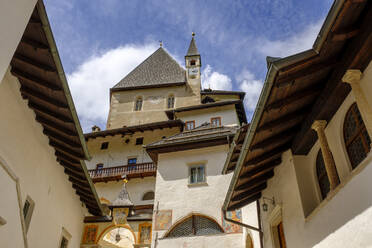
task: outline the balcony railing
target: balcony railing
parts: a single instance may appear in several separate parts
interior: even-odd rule
[[[152,162],[149,163],[145,163],[125,165],[124,166],[108,167],[106,168],[89,170],[90,177],[91,177],[93,182],[105,182],[110,181],[121,180],[125,174],[128,179],[133,178],[152,176],[156,176],[156,164]]]

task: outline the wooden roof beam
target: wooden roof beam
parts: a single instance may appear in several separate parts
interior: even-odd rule
[[[258,194],[257,192],[257,194],[250,197],[242,200],[237,203],[232,205],[227,208],[227,211],[230,211],[235,210],[244,206],[261,198],[262,194],[260,191]]]
[[[59,132],[64,133],[64,134],[70,136],[74,136],[78,134],[76,132],[69,129],[57,123],[55,123],[47,119],[42,117],[39,115],[37,115],[35,119],[44,126],[48,127],[48,129],[58,130]]]
[[[325,61],[323,61],[319,63],[311,65],[303,69],[297,71],[293,73],[284,75],[285,76],[279,76],[275,83],[275,86],[279,88],[288,86],[294,83],[294,81],[299,79],[310,75],[322,70],[322,71],[336,66],[341,62],[338,58],[332,58]]]
[[[288,142],[284,144],[271,150],[251,159],[246,162],[245,162],[244,166],[247,166],[257,164],[266,160],[272,157],[280,156],[282,153],[290,148],[290,142]]]
[[[274,129],[278,127],[287,125],[287,123],[290,123],[295,121],[298,122],[302,120],[310,109],[309,105],[300,109],[279,118],[266,123],[258,127],[256,132],[259,132],[267,130]]]
[[[53,147],[58,151],[68,156],[77,160],[84,160],[84,154],[71,149],[70,148],[65,146],[65,145],[60,144],[51,140],[50,139],[49,144]]]
[[[86,180],[84,176],[82,176],[78,173],[76,173],[71,170],[69,170],[65,168],[64,172],[69,176],[75,179],[76,180],[86,182]]]
[[[62,122],[74,123],[72,122],[74,121],[70,118],[53,111],[48,108],[47,108],[32,101],[29,101],[28,106],[35,111],[41,114],[46,115],[49,117],[54,118]]]
[[[273,136],[267,138],[253,145],[252,144],[251,150],[259,149],[263,149],[266,148],[266,147],[274,144],[283,143],[283,142],[293,138],[297,131],[299,130],[298,125],[295,127],[291,127]]]
[[[69,157],[71,156],[66,156],[65,154],[60,152],[60,151],[57,150],[55,153],[55,156],[59,159],[66,162],[71,164],[73,165],[77,164],[76,165],[80,164],[80,160],[76,160],[76,159]]]
[[[34,90],[26,86],[21,82],[21,86],[20,90],[22,94],[27,96],[27,98],[34,98],[47,103],[53,105],[58,108],[68,108],[68,107],[67,103],[62,102],[40,92]]]
[[[245,198],[249,197],[258,193],[267,188],[267,182],[264,182],[260,184],[251,189],[238,194],[231,198],[231,201],[234,202],[239,201]]]
[[[56,72],[56,69],[47,64],[45,64],[41,62],[37,61],[32,58],[30,58],[18,53],[15,53],[13,57],[15,59],[22,62],[34,67],[41,70],[49,72]]]
[[[62,89],[62,88],[54,83],[50,82],[36,76],[35,76],[23,71],[20,69],[16,67],[12,67],[11,72],[13,75],[24,80],[29,81],[38,85],[57,91],[61,91]]]
[[[239,191],[246,190],[250,189],[266,181],[274,176],[274,171],[272,170],[269,171],[253,179],[239,185],[237,185],[236,189],[235,187],[235,191]]]
[[[57,159],[57,160],[63,167],[68,169],[71,170],[75,171],[80,174],[84,174],[84,172],[80,167],[73,165],[61,160]]]
[[[258,165],[252,169],[240,175],[240,178],[243,179],[250,178],[255,176],[260,173],[265,173],[278,165],[282,162],[281,158],[278,158],[271,161],[265,163],[261,165]]]
[[[360,29],[358,28],[350,28],[342,30],[333,33],[332,36],[332,41],[336,42],[341,41],[345,41],[347,39],[353,38],[355,36],[360,32]]]
[[[27,37],[23,36],[21,40],[22,43],[30,46],[34,48],[35,49],[45,50],[49,50],[49,46],[44,44],[40,42]]]
[[[73,188],[84,192],[87,194],[91,194],[90,188],[89,187],[85,187],[79,184],[77,184],[73,183],[72,186]]]
[[[49,137],[51,139],[57,142],[66,144],[71,147],[74,148],[79,148],[82,146],[79,143],[65,137],[64,137],[56,132],[53,131],[44,127],[43,133]]]
[[[316,95],[320,93],[321,89],[321,85],[319,84],[315,85],[313,85],[302,91],[293,93],[292,95],[288,96],[283,99],[278,100],[266,106],[265,111],[268,111],[276,109],[282,108],[287,105],[289,105],[303,99],[303,98]]]

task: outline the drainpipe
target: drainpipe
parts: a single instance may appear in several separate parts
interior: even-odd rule
[[[260,203],[258,199],[256,202],[257,213],[258,225],[260,230],[262,230],[261,215],[261,212]],[[259,232],[260,242],[261,248],[265,247],[263,245],[263,231]]]

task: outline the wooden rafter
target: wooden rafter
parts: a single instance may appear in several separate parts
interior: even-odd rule
[[[27,57],[19,53],[15,53],[13,57],[14,59],[22,62],[32,66],[41,70],[43,70],[49,72],[56,72],[56,69],[47,64],[45,64],[41,62],[37,61],[32,58]]]
[[[228,211],[231,211],[242,207],[249,203],[257,200],[261,198],[262,195],[260,191],[258,194],[257,192],[257,194],[250,197],[244,199],[235,204],[234,204],[227,208]]]
[[[282,153],[290,148],[290,143],[288,142],[271,150],[264,153],[263,154],[256,157],[252,158],[246,162],[245,162],[244,166],[247,166],[257,164],[266,160],[272,157],[275,157],[281,155]]]
[[[21,83],[22,84],[20,90],[22,94],[23,95],[24,95],[28,98],[34,98],[39,101],[49,104],[53,105],[58,108],[68,108],[68,107],[67,103],[62,102],[56,99],[45,94],[34,90]]]
[[[251,178],[261,173],[265,173],[281,163],[281,158],[278,158],[271,161],[265,163],[261,165],[258,165],[254,168],[242,174],[241,174],[240,178],[244,179]]]
[[[298,130],[298,126],[296,127],[291,127],[273,136],[267,138],[253,145],[252,144],[251,150],[259,149],[263,149],[271,145],[281,143],[286,142],[290,139],[294,137],[294,136]]]
[[[37,117],[36,115],[36,120],[42,124],[44,126],[48,127],[49,129],[56,130],[69,136],[73,136],[77,135],[76,131],[74,131],[65,127],[65,126],[57,124],[58,123],[52,122],[52,121],[42,117],[38,115]]]
[[[83,160],[84,158],[84,154],[81,153],[74,150],[73,150],[65,145],[63,145],[59,143],[55,142],[51,140],[50,139],[49,145],[53,147],[58,151],[77,160]]]
[[[234,202],[239,201],[243,199],[251,196],[254,195],[263,190],[266,189],[267,185],[267,183],[265,182],[262,183],[256,186],[255,187],[248,190],[242,192],[238,194],[231,198],[231,201]]]
[[[63,143],[71,147],[72,148],[79,148],[82,146],[77,142],[76,142],[73,140],[65,137],[55,132],[44,127],[43,133],[53,140],[60,143]]]
[[[237,191],[247,190],[254,187],[263,182],[266,181],[274,176],[274,171],[272,170],[269,171],[245,183],[238,185],[237,186],[235,189]]]
[[[61,91],[62,89],[62,88],[54,83],[50,82],[36,76],[35,76],[23,71],[20,69],[16,67],[12,67],[11,72],[13,75],[24,80],[34,83],[43,87],[47,87],[48,88],[57,91]]]
[[[73,123],[73,121],[71,118],[54,111],[50,110],[50,109],[38,104],[34,102],[29,101],[28,106],[35,111],[41,114],[46,115],[49,117],[54,118],[61,122]]]
[[[49,50],[49,46],[42,43],[36,40],[30,39],[32,38],[28,38],[24,36],[23,36],[21,40],[21,42],[34,48],[34,49]]]

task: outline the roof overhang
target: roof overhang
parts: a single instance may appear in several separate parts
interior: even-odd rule
[[[204,109],[213,108],[222,106],[235,105],[236,110],[240,124],[247,123],[247,120],[245,112],[244,105],[242,100],[228,100],[226,101],[220,101],[211,103],[201,104],[191,106],[183,107],[165,111],[167,117],[171,120],[175,119],[175,113],[185,112]]]
[[[201,91],[201,95],[235,95],[239,96],[240,100],[243,100],[245,96],[246,93],[245,92],[237,91],[233,91],[217,90],[212,90],[206,89]]]
[[[102,215],[102,209],[92,182],[89,176],[84,160],[90,158],[66,79],[46,13],[45,7],[42,0],[39,0],[32,14],[19,44],[11,61],[11,73],[17,78],[21,85],[20,90],[23,99],[27,99],[29,108],[33,110],[36,116],[36,121],[42,125],[44,134],[49,138],[49,145],[54,148],[57,161],[65,168],[64,172],[68,175],[74,189],[91,214],[96,215]]]
[[[275,61],[271,62],[258,103],[240,153],[231,183],[229,187],[223,207],[224,211],[240,208],[262,197],[261,193],[267,186],[267,180],[274,176],[274,167],[281,163],[281,156],[283,152],[291,148],[294,155],[306,155],[318,138],[311,128],[312,123],[318,119],[330,121],[350,91],[350,85],[340,82],[347,69],[355,69],[364,70],[372,58],[372,1],[335,1],[312,48],[304,52]]]
[[[132,134],[137,132],[152,131],[156,130],[157,129],[170,128],[179,127],[182,132],[184,124],[181,120],[169,120],[167,121],[155,122],[151,123],[132,126],[113,129],[106,130],[102,131],[87,133],[84,135],[86,140],[93,139],[100,137],[105,137],[109,136],[122,135]]]

